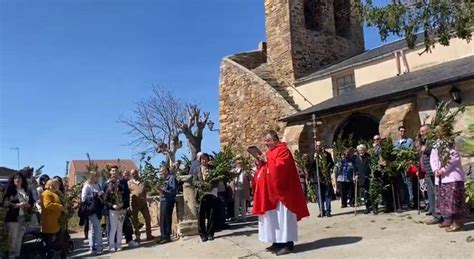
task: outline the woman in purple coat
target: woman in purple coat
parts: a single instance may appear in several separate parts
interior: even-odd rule
[[[465,203],[465,190],[464,186],[465,176],[461,163],[460,156],[454,145],[450,145],[449,150],[445,150],[449,153],[449,160],[443,167],[441,163],[442,156],[437,148],[433,148],[430,157],[430,163],[435,176],[435,183],[437,187],[436,198],[436,211],[442,215],[444,220],[439,226],[446,228],[447,233],[462,230],[463,223],[462,221],[469,211],[467,206]]]

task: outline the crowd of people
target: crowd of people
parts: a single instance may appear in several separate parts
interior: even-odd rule
[[[374,136],[370,148],[365,144],[359,144],[356,149],[349,147],[345,148],[341,154],[334,154],[340,158],[335,163],[330,153],[326,151],[320,141],[316,142],[316,150],[314,159],[308,155],[303,155],[304,165],[300,169],[301,184],[308,194],[308,188],[312,188],[316,193],[321,213],[319,217],[331,217],[331,201],[340,197],[341,208],[358,206],[361,201],[365,206],[365,213],[379,213],[379,206],[383,205],[385,213],[394,212],[400,212],[405,209],[421,208],[431,219],[427,220],[426,225],[438,224],[448,232],[462,230],[462,221],[469,211],[468,207],[465,203],[464,188],[465,175],[461,163],[460,156],[454,144],[449,144],[446,151],[450,155],[446,165],[441,165],[442,158],[438,151],[437,142],[431,143],[427,140],[431,130],[429,125],[422,125],[415,140],[407,136],[406,127],[400,126],[398,130],[400,136],[393,144],[392,148],[400,150],[412,150],[418,153],[418,161],[411,161],[410,165],[393,172],[386,172],[394,169],[388,167],[388,161],[382,156],[383,148],[381,144],[382,138],[378,135]],[[449,138],[448,132],[441,132],[439,138]],[[370,190],[375,187],[379,190]]]
[[[95,172],[89,173],[88,178],[83,186],[81,196],[81,205],[79,209],[79,215],[81,218],[81,222],[85,227],[85,234],[89,241],[90,255],[99,255],[103,253],[103,243],[102,245],[103,233],[102,218],[105,217],[107,223],[105,227],[108,244],[108,251],[110,253],[122,250],[122,238],[125,237],[125,242],[130,247],[137,247],[142,241],[140,232],[141,226],[139,219],[139,213],[141,213],[145,222],[146,241],[152,241],[156,238],[152,235],[151,222],[151,218],[147,201],[147,189],[137,170],[125,171],[121,176],[117,166],[112,166],[110,170],[108,180],[99,185],[99,175]],[[178,192],[178,184],[175,176],[171,174],[168,167],[165,166],[160,169],[160,177],[165,180],[160,193],[160,223],[161,237],[158,243],[163,244],[171,241],[171,222],[172,212],[174,208],[175,198]],[[91,225],[91,232],[88,234],[89,224]]]
[[[147,200],[149,191],[138,170],[120,172],[119,167],[114,165],[109,168],[105,181],[100,173],[93,171],[89,172],[80,192],[80,200],[74,201],[79,220],[79,225],[83,226],[85,238],[88,242],[90,255],[101,255],[104,251],[103,237],[106,236],[108,252],[121,251],[123,240],[131,248],[139,246],[143,240],[140,231],[143,225],[138,218],[141,213],[145,224],[146,241],[153,241],[157,239],[152,235],[151,218]],[[29,227],[39,226],[41,238],[44,245],[43,249],[46,257],[52,257],[59,252],[62,258],[66,256],[66,245],[58,242],[60,235],[68,233],[64,218],[67,211],[65,203],[65,187],[61,177],[56,176],[52,178],[44,174],[37,179],[29,172],[17,172],[10,177],[6,188],[0,187],[0,215],[6,224],[0,224],[1,232],[9,240],[4,240],[4,246],[0,245],[1,252],[7,253],[9,258],[20,258],[25,233]],[[246,219],[250,198],[250,173],[243,170],[243,159],[236,159],[233,169],[235,179],[229,183],[222,183],[201,197],[197,197],[199,216],[199,231],[204,241],[213,240],[214,232],[228,228],[226,221],[232,219],[238,221]],[[162,165],[159,170],[162,185],[159,191],[160,212],[159,217],[161,236],[157,243],[164,244],[172,241],[172,215],[175,205],[176,196],[183,188],[176,175],[189,174],[193,176],[194,183],[197,187],[205,180],[210,170],[214,170],[211,155],[204,153],[199,153],[191,165],[183,167],[178,160],[170,167]]]
[[[228,228],[226,221],[230,220],[239,221],[244,221],[247,215],[247,210],[251,196],[251,188],[250,184],[252,180],[252,173],[244,168],[244,162],[242,158],[237,157],[234,162],[234,166],[231,172],[233,176],[233,180],[228,183],[221,181],[216,182],[207,190],[197,194],[198,207],[198,216],[199,234],[203,242],[214,240],[214,234],[216,231]],[[207,178],[215,167],[213,163],[213,157],[206,153],[198,153],[195,162],[191,167],[189,173],[193,178],[193,185],[199,187],[205,184]]]
[[[0,193],[2,197],[0,201],[1,205],[2,213],[2,235],[8,238],[1,241],[5,243],[1,246],[2,257],[15,258],[20,258],[24,235],[29,231],[33,231],[39,225],[41,229],[42,241],[44,244],[44,253],[47,257],[51,257],[58,250],[62,258],[66,258],[66,247],[65,240],[70,239],[64,220],[61,220],[65,213],[66,209],[63,205],[63,201],[65,189],[61,178],[57,176],[50,179],[48,175],[44,175],[40,178],[38,184],[34,179],[32,173],[32,169],[28,168],[24,170],[16,172],[10,176],[6,188],[1,188]]]
[[[146,231],[146,240],[150,241],[155,239],[151,232],[151,219],[147,201],[147,189],[144,181],[136,169],[119,176],[118,167],[112,166],[109,173],[109,178],[103,185],[99,184],[99,174],[91,172],[83,187],[81,197],[81,205],[79,212],[88,238],[91,255],[99,255],[103,253],[101,218],[105,216],[107,220],[106,231],[108,239],[108,253],[122,250],[122,234],[125,238],[125,242],[130,247],[136,247],[141,243],[139,213],[143,215]],[[251,196],[251,172],[244,169],[244,160],[236,157],[232,170],[233,180],[229,182],[220,181],[203,193],[198,193],[196,198],[197,202],[199,233],[203,242],[213,240],[215,232],[229,227],[227,222],[231,220],[238,221],[244,221],[248,213],[247,210]],[[198,187],[204,184],[211,171],[215,169],[213,163],[213,157],[206,153],[198,153],[194,161],[188,166],[181,166],[181,162],[177,161],[170,167],[163,163],[159,170],[162,183],[160,190],[160,206],[159,218],[161,235],[158,244],[164,244],[172,241],[172,215],[176,201],[176,196],[182,189],[181,183],[176,179],[178,175],[191,175],[194,186]],[[91,234],[87,232],[89,223],[91,227]]]
[[[386,213],[421,207],[430,218],[425,224],[437,224],[449,232],[462,230],[464,218],[469,210],[464,201],[464,186],[465,176],[455,144],[448,145],[449,160],[443,164],[439,148],[433,143],[426,141],[431,129],[428,125],[422,125],[415,140],[408,137],[404,126],[399,127],[399,137],[393,144],[393,149],[413,150],[418,153],[418,161],[412,161],[411,165],[389,174],[388,161],[382,155],[381,136],[375,135],[370,146],[363,144],[346,148],[334,158],[325,148],[321,141],[316,142],[314,155],[302,154],[303,163],[296,174],[300,177],[301,188],[308,198],[311,190],[315,193],[320,212],[319,217],[332,217],[331,202],[335,199],[340,198],[341,208],[365,205],[365,212],[377,214],[382,207]],[[190,164],[183,167],[178,160],[170,167],[162,165],[159,171],[162,184],[160,188],[160,210],[159,217],[161,236],[157,243],[164,244],[172,241],[172,215],[176,201],[176,195],[183,189],[176,175],[191,175],[193,184],[197,190],[198,232],[203,242],[214,240],[215,232],[228,228],[228,221],[244,221],[249,214],[248,208],[255,205],[254,197],[260,171],[282,171],[282,167],[271,168],[271,154],[282,156],[279,149],[289,150],[278,138],[275,132],[266,135],[273,144],[265,156],[257,157],[255,167],[249,169],[244,158],[239,156],[234,159],[231,172],[232,178],[229,182],[217,181],[207,188],[203,188],[215,167],[213,158],[210,154],[200,152]],[[90,172],[82,188],[77,210],[92,256],[104,253],[103,237],[105,232],[109,253],[122,250],[122,237],[129,247],[140,246],[141,240],[139,214],[143,216],[147,241],[156,240],[152,234],[150,213],[148,208],[146,184],[137,170],[120,172],[118,166],[111,166],[105,181],[100,182],[100,173]],[[2,233],[7,233],[9,258],[20,257],[23,236],[28,226],[35,223],[41,226],[45,253],[49,256],[55,253],[57,238],[67,232],[67,226],[62,219],[67,211],[64,199],[65,189],[61,178],[42,175],[37,184],[32,184],[31,175],[18,172],[11,176],[5,190],[0,190],[2,194],[0,216],[4,217],[5,229]],[[292,242],[297,239],[297,234],[280,238],[267,229],[271,224],[265,218],[269,210],[253,207],[253,214],[260,215],[262,223],[261,240],[275,243],[268,250],[284,248],[286,252],[292,251]],[[294,214],[293,203],[287,201],[295,198],[289,193],[274,203],[260,190],[258,206],[269,206],[278,213],[289,213],[297,219],[307,216],[307,210]],[[284,156],[282,162],[295,164],[292,157]],[[259,185],[272,187],[271,181]],[[283,186],[274,186],[275,190]],[[64,248],[61,252],[65,256]]]

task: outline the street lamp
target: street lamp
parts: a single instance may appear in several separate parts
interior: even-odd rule
[[[460,94],[461,94],[461,90],[454,85],[453,85],[450,91],[449,92],[453,101],[459,104],[462,102],[462,98]]]
[[[210,131],[215,131],[219,132],[221,130],[217,129],[214,129],[214,127],[215,123],[211,120],[210,119],[207,123],[207,125]]]
[[[11,147],[10,150],[16,150],[17,152],[17,168],[19,171],[20,167],[20,151],[19,147]]]

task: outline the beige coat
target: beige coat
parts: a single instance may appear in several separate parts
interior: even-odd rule
[[[232,172],[235,176],[233,180],[233,181],[230,182],[230,186],[234,194],[237,187],[236,185],[238,178],[241,175],[239,174],[244,174],[243,179],[242,188],[243,192],[243,196],[248,202],[250,199],[250,187],[251,189],[250,182],[250,174],[242,169],[233,168]]]

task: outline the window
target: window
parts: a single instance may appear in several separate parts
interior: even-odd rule
[[[86,180],[87,179],[86,176],[82,175],[77,175],[76,173],[75,178],[75,184],[81,183],[82,182]]]
[[[304,12],[305,24],[306,29],[310,30],[317,31],[321,30],[321,23],[323,22],[322,18],[322,5],[321,0],[304,0],[304,4],[303,8]]]
[[[338,77],[334,80],[335,86],[334,96],[346,93],[350,91],[355,88],[355,83],[353,74],[349,74],[344,76]]]

